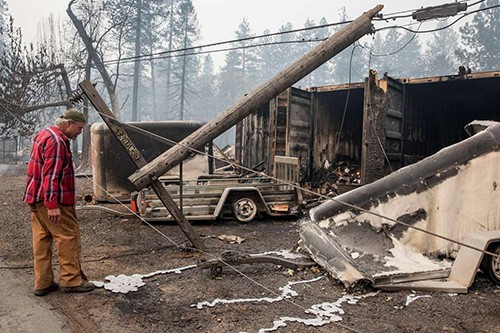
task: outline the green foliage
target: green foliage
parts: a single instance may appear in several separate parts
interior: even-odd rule
[[[246,47],[254,41],[242,40],[251,37],[256,36],[251,30],[249,22],[244,18],[235,32],[235,39],[241,40],[232,44],[234,48],[226,53],[225,63],[220,72],[219,77],[219,97],[224,109],[231,105],[245,94],[249,92],[255,87],[258,82],[258,77],[256,74],[259,68],[259,57],[256,48],[248,48]]]
[[[437,26],[437,31],[433,33],[432,38],[427,43],[427,51],[423,54],[424,70],[424,76],[431,76],[456,74],[459,66],[458,60],[456,58],[454,52],[457,48],[458,35],[454,30],[443,28],[450,24],[446,21],[440,21]]]
[[[2,54],[5,47],[5,38],[7,30],[8,24],[8,8],[6,3],[5,0],[0,0],[0,55]]]
[[[474,71],[482,71],[498,69],[500,62],[500,54],[499,50],[500,42],[500,7],[478,12],[473,18],[471,22],[467,22],[464,26],[459,29],[461,36],[461,41],[462,47],[457,50],[456,54],[462,65],[467,65]],[[500,0],[488,0],[481,4],[481,9],[499,4]]]

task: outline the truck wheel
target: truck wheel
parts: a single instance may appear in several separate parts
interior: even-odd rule
[[[498,285],[500,285],[500,258],[485,254],[485,258],[483,260],[481,264],[481,268],[484,273],[494,282]],[[488,247],[488,251],[496,254],[500,256],[500,243],[495,243]]]
[[[247,198],[240,198],[233,203],[233,213],[236,219],[240,222],[245,223],[249,222],[256,216],[257,212],[257,208],[256,204],[253,199]]]

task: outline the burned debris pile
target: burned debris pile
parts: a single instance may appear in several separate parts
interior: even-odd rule
[[[314,169],[309,179],[306,183],[307,186],[315,192],[323,195],[334,196],[346,192],[350,188],[358,186],[361,178],[359,161],[349,160],[342,160],[331,164],[326,162],[323,167]]]

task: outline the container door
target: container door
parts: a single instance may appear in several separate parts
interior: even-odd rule
[[[310,156],[312,149],[311,126],[312,119],[311,112],[311,93],[295,88],[290,88],[289,93],[288,132],[286,156],[299,158],[300,164],[302,170],[309,170],[310,160]]]
[[[387,157],[390,162],[392,170],[397,170],[403,166],[403,123],[405,96],[404,85],[397,81],[387,76],[382,79],[387,84],[386,89],[386,94],[387,106],[385,118],[385,134],[386,138],[385,143],[385,149]]]
[[[291,88],[281,94],[275,99],[274,118],[274,123],[275,127],[272,152],[277,156],[282,156],[295,157],[299,159],[301,170],[309,170],[309,166],[311,147],[311,93],[295,88]]]

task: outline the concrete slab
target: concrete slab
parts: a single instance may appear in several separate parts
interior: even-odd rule
[[[0,332],[17,333],[36,333],[40,332],[63,333],[71,332],[64,318],[51,308],[51,306],[43,300],[43,297],[34,296],[32,291],[30,282],[19,278],[14,271],[5,269],[0,269]],[[0,260],[0,267],[4,265]]]

